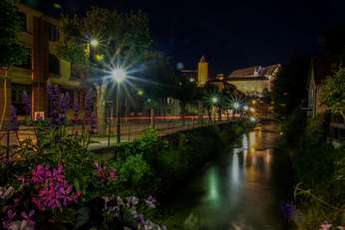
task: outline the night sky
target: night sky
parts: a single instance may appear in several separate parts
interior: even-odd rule
[[[218,0],[200,1],[192,0],[80,0],[55,0],[61,4],[65,12],[81,12],[92,5],[125,11],[132,9],[141,9],[149,15],[152,33],[156,49],[162,51],[173,58],[173,63],[182,62],[188,68],[193,68],[202,55],[206,55],[213,73],[230,73],[233,69],[254,65],[266,65],[278,63],[286,63],[291,55],[304,53],[311,55],[319,52],[319,35],[322,30],[337,24],[345,23],[345,0],[325,0],[321,1],[297,0],[280,1],[268,0],[227,0],[222,1]]]

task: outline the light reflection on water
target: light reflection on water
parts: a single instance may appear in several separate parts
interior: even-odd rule
[[[272,149],[277,137],[276,133],[260,130],[251,132],[242,138],[242,146],[235,147],[229,154],[225,154],[205,169],[204,173],[194,180],[179,193],[176,199],[172,200],[171,207],[175,215],[168,219],[168,223],[171,229],[181,229],[181,223],[185,229],[274,229],[276,230],[283,229],[281,220],[278,216],[277,204],[274,203],[274,187],[271,182]],[[177,223],[175,228],[171,226],[175,226],[170,223]]]

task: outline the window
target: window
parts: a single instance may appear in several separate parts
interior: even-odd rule
[[[26,32],[27,32],[27,17],[25,13],[21,12],[19,12],[19,16],[20,20],[21,24],[20,22],[21,31]]]
[[[31,96],[32,90],[31,85],[13,84],[12,85],[12,90],[11,88],[12,98],[12,105],[15,107],[17,111],[17,115],[26,115],[24,108],[23,93],[25,90],[27,94],[30,101],[31,101]],[[30,103],[31,105],[31,102]]]
[[[49,40],[52,41],[58,41],[59,39],[59,34],[58,27],[55,25],[49,23],[48,26]]]
[[[31,71],[32,67],[32,52],[30,48],[26,48],[25,47],[26,57],[22,64],[18,65],[15,66],[19,67],[27,69],[30,69]]]
[[[60,74],[60,62],[58,58],[54,55],[53,54],[49,54],[49,73],[58,74]]]

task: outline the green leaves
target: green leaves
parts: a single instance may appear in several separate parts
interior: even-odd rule
[[[345,69],[343,68],[342,68],[337,71],[335,75],[331,77],[328,77],[324,82],[323,87],[322,85],[321,102],[333,113],[338,114],[345,118]]]
[[[21,26],[22,22],[20,20],[19,13],[16,5],[18,1],[14,0],[2,0],[0,3],[0,51],[1,49],[0,56],[0,67],[4,67],[7,68],[15,64],[21,64],[25,59],[25,50],[18,38],[19,33],[21,30]]]

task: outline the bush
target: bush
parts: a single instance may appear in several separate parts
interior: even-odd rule
[[[126,161],[122,162],[117,166],[120,177],[119,178],[119,183],[123,190],[133,191],[137,194],[141,194],[145,191],[149,191],[150,185],[150,181],[152,181],[152,173],[150,165],[145,161],[141,155],[132,155],[127,158]]]

